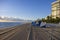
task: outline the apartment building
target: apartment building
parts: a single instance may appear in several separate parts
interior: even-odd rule
[[[52,15],[51,13],[52,17],[53,18],[59,17],[60,19],[60,0],[56,0],[56,1],[52,3]]]

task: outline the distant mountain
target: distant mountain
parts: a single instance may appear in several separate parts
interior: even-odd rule
[[[31,20],[25,20],[17,18],[11,17],[0,16],[0,22],[31,22]]]

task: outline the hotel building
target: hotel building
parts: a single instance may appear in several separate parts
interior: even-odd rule
[[[59,17],[60,19],[60,0],[58,0],[52,3],[52,15],[51,13],[52,18],[54,18]]]

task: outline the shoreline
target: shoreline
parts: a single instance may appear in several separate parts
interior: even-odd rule
[[[23,23],[17,22],[18,23],[20,24],[9,26],[0,26],[0,30],[3,29],[9,28],[22,25],[27,23]],[[4,22],[2,23],[7,23],[8,22]],[[10,22],[9,21],[9,23],[10,23]],[[11,23],[12,23],[12,22],[11,21]],[[13,23],[14,23],[14,22],[13,21]],[[16,22],[15,21],[15,23],[16,23]],[[4,25],[5,24],[3,24],[3,25]]]
[[[23,24],[10,27],[0,28],[0,32],[1,32],[11,29],[19,27],[23,27],[24,25],[28,25],[30,23],[25,23]]]

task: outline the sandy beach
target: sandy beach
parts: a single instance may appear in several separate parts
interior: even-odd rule
[[[41,28],[36,26],[36,27],[30,25],[32,24],[22,24],[24,25],[19,25],[15,27],[8,28],[2,29],[0,31],[0,40],[52,40],[50,39],[54,40],[52,39],[56,40],[60,40],[60,35],[59,37],[60,33],[60,28]]]

